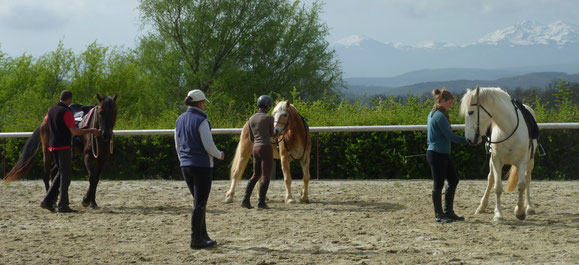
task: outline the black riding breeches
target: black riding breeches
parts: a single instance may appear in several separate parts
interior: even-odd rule
[[[194,198],[194,209],[201,209],[206,207],[207,201],[210,193],[212,182],[212,173],[213,169],[209,167],[180,167],[184,178],[191,193]]]
[[[450,188],[456,188],[459,182],[458,176],[452,160],[449,154],[446,154],[428,150],[426,154],[427,160],[430,165],[432,177],[434,181],[434,186],[433,191],[443,190],[445,178],[446,179]]]

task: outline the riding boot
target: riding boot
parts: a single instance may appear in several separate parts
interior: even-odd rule
[[[250,202],[250,200],[251,194],[258,180],[254,180],[253,178],[250,178],[248,182],[243,200],[241,204],[241,206],[246,208],[248,209],[252,209],[253,207]]]
[[[208,235],[206,227],[206,208],[203,209],[203,214],[201,230],[201,238],[208,243],[209,247],[214,246],[218,243],[214,240],[210,239],[210,238]]]
[[[261,209],[269,209],[269,208],[265,201],[266,200],[266,196],[268,189],[270,181],[268,180],[260,183],[259,194],[258,208]]]
[[[444,213],[447,218],[458,221],[464,221],[465,219],[464,217],[456,215],[453,209],[453,205],[456,188],[457,187],[452,187],[448,186],[446,187],[445,198]]]
[[[442,209],[441,194],[442,190],[433,190],[432,193],[432,198],[434,206],[435,216],[435,221],[438,222],[447,223],[454,222],[454,220],[452,220],[446,217]]]
[[[192,214],[191,229],[191,238],[190,247],[193,249],[199,249],[206,248],[211,246],[208,242],[202,239],[202,231],[203,217],[203,213],[204,209],[200,208],[195,208],[197,209],[194,209]]]

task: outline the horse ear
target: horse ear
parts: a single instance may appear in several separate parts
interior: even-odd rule
[[[97,91],[96,96],[97,99],[100,103],[103,99],[99,93]]]
[[[479,85],[478,84],[476,87],[476,94],[478,97],[480,89]]]
[[[117,93],[114,93],[113,96],[113,100],[116,102],[117,97]]]

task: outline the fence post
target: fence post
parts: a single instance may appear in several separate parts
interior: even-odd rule
[[[316,170],[317,180],[319,180],[320,167],[319,162],[319,133],[316,133]]]

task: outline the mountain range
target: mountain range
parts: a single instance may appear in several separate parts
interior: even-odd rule
[[[459,81],[452,84],[499,84],[524,88],[530,86],[540,87],[560,77],[574,78],[574,73],[579,73],[579,31],[576,26],[560,21],[545,25],[530,21],[523,21],[512,26],[486,34],[477,41],[463,44],[430,42],[412,45],[401,43],[384,43],[359,35],[353,35],[332,44],[341,62],[349,93],[361,94],[354,91],[356,88],[365,87],[365,93],[375,89],[378,94],[400,92],[410,92],[402,90],[409,87],[418,88],[417,84],[425,84],[436,85],[436,81],[451,85],[450,81]],[[518,83],[508,81],[509,78],[524,80]],[[532,85],[532,81],[539,82]]]

